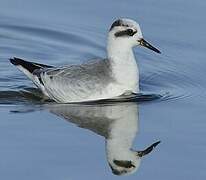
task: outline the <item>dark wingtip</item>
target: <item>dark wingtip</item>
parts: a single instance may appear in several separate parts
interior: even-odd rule
[[[26,63],[26,61],[22,59],[15,57],[9,59],[12,64],[15,65],[24,65],[22,64]]]
[[[11,58],[9,59],[10,63],[13,63],[11,64],[16,65],[16,63],[15,58]]]
[[[18,65],[19,63],[18,62],[18,58],[14,57],[12,58],[10,58],[9,61],[14,65]]]

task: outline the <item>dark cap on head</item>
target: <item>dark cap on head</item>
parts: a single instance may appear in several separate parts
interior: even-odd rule
[[[122,21],[123,20],[119,19],[114,22],[113,23],[110,28],[110,32],[114,27],[118,26],[122,26]]]

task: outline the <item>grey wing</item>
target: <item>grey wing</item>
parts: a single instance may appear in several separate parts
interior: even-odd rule
[[[85,128],[90,130],[106,138],[108,138],[110,133],[111,125],[115,120],[115,115],[113,118],[113,113],[111,118],[111,107],[109,106],[104,106],[102,109],[102,106],[95,105],[95,106],[75,105],[76,106],[65,104],[58,105],[60,104],[56,105],[48,106],[49,111],[52,113],[63,118],[69,122],[71,122],[82,128]],[[117,106],[112,106],[113,109]]]
[[[54,68],[47,69],[41,72],[40,76],[44,85],[45,89],[51,98],[52,97],[54,100],[62,102],[82,101],[82,99],[86,99],[92,95],[96,93],[101,93],[105,86],[107,86],[112,79],[111,77],[110,68],[108,63],[107,60],[100,60],[102,61],[98,61],[86,64],[80,65],[76,65],[54,69]]]

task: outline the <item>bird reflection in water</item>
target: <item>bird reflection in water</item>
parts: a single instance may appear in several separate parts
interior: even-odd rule
[[[140,151],[134,150],[132,149],[132,145],[137,132],[138,132],[138,107],[137,103],[131,102],[125,103],[102,104],[88,105],[82,105],[78,104],[74,105],[65,104],[61,105],[60,104],[49,106],[49,111],[65,119],[69,122],[73,123],[82,128],[88,129],[104,137],[105,137],[106,155],[108,163],[112,170],[115,175],[122,175],[131,174],[135,172],[139,168],[141,161],[142,157],[150,153],[161,141],[157,141],[144,150]]]

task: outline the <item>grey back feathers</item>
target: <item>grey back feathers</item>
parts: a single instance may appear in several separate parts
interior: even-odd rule
[[[33,81],[36,86],[42,90],[45,95],[58,102],[79,101],[87,98],[97,92],[101,94],[102,90],[110,83],[114,81],[112,77],[112,72],[109,61],[108,59],[101,59],[93,60],[88,63],[79,65],[73,65],[61,67],[58,68],[42,64],[31,62],[25,61],[21,59],[17,58],[12,58],[14,59],[10,59],[11,63],[19,68]]]
[[[110,65],[107,59],[103,59],[105,60],[99,60],[93,61],[89,63],[80,65],[76,65],[68,66],[60,68],[55,68],[43,69],[38,72],[44,84],[48,94],[52,96],[56,101],[65,102],[65,98],[70,101],[87,98],[91,95],[101,91],[105,87],[113,80],[111,72]]]

